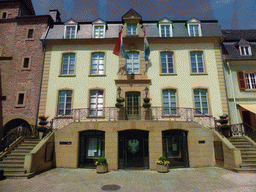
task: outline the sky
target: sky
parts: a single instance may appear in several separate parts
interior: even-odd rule
[[[179,19],[184,20],[194,17],[200,20],[214,19],[219,21],[219,23],[223,29],[256,29],[256,0],[117,0],[51,0],[32,0],[35,11],[37,15],[42,15],[49,14],[49,9],[58,9],[61,14],[61,18],[64,22],[71,18],[77,21],[93,21],[99,18],[103,19],[105,21],[121,21],[121,17],[132,8],[142,16],[142,20],[159,20],[165,17],[175,20]]]

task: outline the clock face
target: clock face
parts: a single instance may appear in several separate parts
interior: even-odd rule
[[[134,154],[138,152],[139,148],[139,141],[136,139],[130,139],[128,142],[128,150],[132,153]]]

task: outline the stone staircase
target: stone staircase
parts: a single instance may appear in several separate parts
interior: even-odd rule
[[[33,177],[34,173],[25,173],[24,171],[24,167],[25,155],[29,153],[35,147],[39,141],[38,139],[25,139],[22,143],[17,146],[13,151],[5,157],[4,157],[2,161],[0,161],[0,169],[4,170],[4,176],[7,178],[29,178]]]
[[[242,163],[243,164],[239,167],[241,168],[236,168],[235,171],[242,172],[256,172],[256,147],[249,142],[245,137],[241,136],[237,136],[235,137],[231,137],[227,139],[237,148],[241,151]]]

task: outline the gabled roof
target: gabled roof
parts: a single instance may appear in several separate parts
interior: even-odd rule
[[[237,45],[242,46],[247,46],[251,44],[243,38],[241,38],[241,39],[238,43]]]
[[[161,19],[158,23],[172,23],[172,21],[171,20],[167,18],[165,18]]]
[[[77,22],[71,18],[72,19],[70,19],[63,24],[67,25],[78,25],[78,22]]]
[[[141,15],[138,14],[135,10],[131,9],[127,12],[127,13],[122,16],[122,20],[125,19],[140,19],[141,20],[142,19]]]
[[[93,25],[100,24],[106,24],[106,22],[99,18],[92,22]]]

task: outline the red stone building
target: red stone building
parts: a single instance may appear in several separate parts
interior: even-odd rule
[[[40,39],[43,33],[47,31],[53,21],[50,15],[44,15],[36,16],[31,0],[0,0],[0,63],[1,79],[0,96],[0,135],[3,137],[12,129],[21,125],[24,127],[29,127],[32,131],[37,122],[37,113],[40,91],[44,52],[44,43]]]

